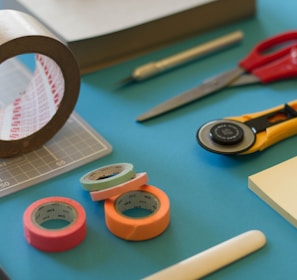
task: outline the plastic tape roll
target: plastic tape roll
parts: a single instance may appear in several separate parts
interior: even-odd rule
[[[0,10],[0,65],[6,61],[19,55],[28,53],[35,54],[35,70],[32,78],[27,87],[15,96],[9,96],[8,101],[7,98],[8,93],[0,92],[4,96],[0,96],[0,101],[6,100],[4,106],[0,106],[0,157],[10,157],[31,151],[41,146],[56,134],[65,123],[74,109],[79,94],[80,84],[80,74],[78,64],[71,51],[40,23],[34,18],[22,12],[10,10]]]
[[[85,190],[92,191],[97,191],[109,188],[125,182],[131,179],[135,176],[134,169],[133,165],[129,163],[118,163],[116,164],[108,165],[89,172],[80,179],[80,182]]]
[[[37,201],[31,204],[26,210],[23,217],[25,238],[32,246],[40,250],[50,252],[58,252],[68,250],[80,244],[84,239],[86,235],[86,216],[84,208],[77,202],[71,199],[62,197],[49,197]],[[66,226],[53,229],[45,227],[44,223],[48,222],[53,220],[61,220],[68,223]]]
[[[148,182],[148,178],[147,173],[143,172],[142,173],[138,173],[131,179],[121,184],[105,189],[98,191],[90,192],[91,200],[96,201],[104,200],[113,196],[114,196],[127,192],[139,189],[139,187],[144,185]]]
[[[129,192],[110,198],[105,201],[105,219],[107,228],[115,235],[125,240],[138,241],[150,239],[162,234],[168,226],[170,221],[170,204],[169,199],[163,191],[151,185],[145,185],[138,188],[138,190]],[[134,208],[142,208],[152,212],[148,215],[140,218],[139,217],[135,218],[125,215],[125,212]]]

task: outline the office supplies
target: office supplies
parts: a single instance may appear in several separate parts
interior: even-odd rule
[[[235,117],[230,117],[220,120],[215,120],[202,125],[198,130],[196,136],[199,144],[204,148],[209,151],[222,154],[249,154],[254,152],[261,151],[280,141],[297,134],[297,99],[287,104],[275,107],[261,112],[253,113]]]
[[[139,173],[137,173],[133,178],[127,181],[112,187],[105,189],[97,191],[94,191],[90,192],[91,200],[96,201],[104,200],[113,196],[115,196],[125,192],[128,192],[136,190],[141,186],[147,184],[148,180],[148,178],[147,173],[143,172]]]
[[[80,178],[80,182],[83,188],[88,191],[95,191],[102,190],[107,188],[112,187],[125,182],[131,179],[135,176],[134,167],[131,163],[118,163],[117,164],[113,164],[101,167],[91,171],[84,175]]]
[[[68,45],[75,55],[79,63],[82,73],[84,73],[105,67],[149,52],[212,29],[251,17],[255,14],[256,6],[256,0],[242,0],[239,6],[237,0],[171,0],[169,6],[166,1],[150,0],[142,0],[141,4],[136,0],[128,0],[124,1],[114,0],[105,1],[101,0],[87,2],[78,0],[64,1],[43,0],[41,4],[39,0],[2,0],[4,8],[17,9],[30,13],[39,19],[63,41]]]
[[[297,45],[293,43],[297,38],[297,31],[290,31],[274,36],[263,41],[256,45],[248,55],[248,56],[239,62],[237,67],[207,80],[197,87],[173,98],[155,107],[138,117],[137,121],[141,122],[158,116],[183,106],[194,101],[228,87],[234,82],[234,86],[246,83],[250,85],[251,81],[256,82],[268,83],[270,82],[297,76],[296,51]],[[249,73],[247,81],[245,78],[245,73]],[[242,80],[236,84],[236,79]],[[282,47],[275,50],[276,47]]]
[[[107,155],[112,152],[112,146],[98,133],[83,120],[75,111],[70,117],[62,129],[49,141],[41,148],[29,153],[16,157],[5,159],[0,159],[0,197],[4,196],[57,176],[89,162]],[[0,79],[1,89],[5,92],[18,92],[26,86],[31,79],[32,75],[15,57],[1,64]],[[10,95],[1,96],[0,105],[9,103]]]
[[[10,280],[10,279],[1,267],[0,268],[0,279],[3,280]]]
[[[161,280],[165,279],[180,280],[190,280],[199,279],[224,267],[262,248],[266,243],[266,237],[260,230],[251,230],[230,239],[200,253],[156,273],[142,279],[145,280]]]
[[[236,43],[242,40],[244,35],[241,31],[236,31],[231,33],[197,46],[190,49],[163,59],[159,61],[149,63],[139,67],[134,70],[131,76],[123,80],[118,84],[125,85],[131,82],[136,81],[141,81],[154,76],[165,71],[200,57],[207,54],[220,50]]]
[[[168,196],[160,189],[154,186],[148,185],[144,185],[133,191],[121,194],[110,198],[106,200],[104,205],[106,226],[113,234],[125,240],[140,241],[153,238],[164,232],[168,226],[170,221],[170,204]],[[142,217],[131,217],[125,214],[125,212],[135,208],[147,209],[150,213],[149,215]]]
[[[80,244],[85,238],[87,230],[86,227],[86,214],[84,208],[75,200],[64,197],[47,197],[34,202],[26,209],[23,216],[24,230],[25,237],[28,243],[37,249],[48,252],[59,252],[68,250],[73,248]],[[54,228],[50,228],[46,227],[46,223],[50,221],[56,221],[58,220],[66,221],[67,225],[62,227]]]
[[[295,227],[297,227],[297,212],[296,197],[297,193],[296,182],[296,176],[297,156],[290,159],[252,175],[248,177],[248,188],[252,191],[265,202]]]
[[[6,10],[0,10],[0,63],[6,60],[25,53],[31,53],[36,54],[36,68],[34,73],[32,79],[22,94],[19,94],[13,102],[1,108],[0,115],[0,158],[16,156],[39,148],[49,140],[60,130],[67,120],[72,112],[76,103],[79,94],[80,86],[80,75],[78,65],[71,51],[61,42],[57,40],[55,36],[36,20],[31,16],[18,11]]]

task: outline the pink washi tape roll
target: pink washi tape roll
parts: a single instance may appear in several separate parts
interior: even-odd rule
[[[69,48],[61,42],[49,31],[34,18],[22,12],[10,10],[0,10],[0,65],[10,59],[22,54],[35,54],[35,70],[32,78],[27,87],[16,93],[0,92],[0,101],[4,104],[0,109],[0,157],[9,157],[17,155],[37,149],[54,136],[66,122],[73,110],[79,94],[80,84],[80,74],[78,65],[76,60]],[[9,100],[6,99],[9,94]]]
[[[49,197],[36,201],[27,208],[23,215],[24,231],[26,240],[34,247],[40,250],[50,252],[58,252],[68,250],[80,244],[84,239],[86,235],[86,216],[84,208],[77,202],[71,199],[62,197]],[[43,226],[45,223],[52,220],[61,220],[66,222],[69,224],[60,228],[54,229]]]
[[[142,173],[138,173],[131,179],[125,182],[109,188],[98,191],[96,191],[90,192],[91,200],[96,201],[104,200],[113,196],[118,195],[122,193],[131,191],[139,189],[140,186],[144,185],[148,182],[148,178],[147,173],[143,172]]]

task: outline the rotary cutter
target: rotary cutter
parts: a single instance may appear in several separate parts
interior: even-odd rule
[[[210,121],[199,128],[196,136],[199,144],[208,151],[221,154],[249,154],[254,152],[261,151],[270,146],[282,140],[297,134],[297,99],[287,104],[263,111],[235,117],[230,117],[218,120]]]

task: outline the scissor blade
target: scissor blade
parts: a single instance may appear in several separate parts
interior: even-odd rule
[[[229,84],[229,87],[234,87],[239,86],[252,84],[256,83],[260,83],[261,81],[258,77],[252,74],[245,74],[241,76],[240,77]]]
[[[205,96],[215,92],[225,87],[238,77],[242,75],[246,71],[242,68],[238,67],[215,77],[204,82],[199,86],[195,88],[173,98],[153,108],[147,112],[138,117],[137,121],[141,122],[158,116],[165,113],[178,108],[192,102]]]

